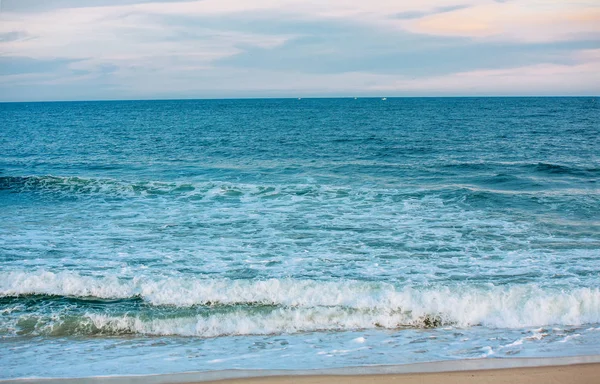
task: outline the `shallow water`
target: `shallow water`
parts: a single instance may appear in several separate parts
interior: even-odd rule
[[[117,375],[239,368],[277,368],[300,369],[403,363],[480,357],[557,356],[600,353],[600,150],[600,104],[593,98],[449,98],[445,99],[356,99],[164,101],[0,104],[0,349],[1,377]],[[40,364],[28,364],[34,356]]]

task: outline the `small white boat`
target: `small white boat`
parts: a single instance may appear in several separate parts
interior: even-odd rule
[[[384,101],[388,99],[385,97],[384,98],[380,99]]]

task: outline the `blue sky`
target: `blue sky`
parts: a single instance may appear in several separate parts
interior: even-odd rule
[[[186,98],[258,97],[530,95],[600,95],[600,3],[596,0],[426,0],[416,1],[368,0],[303,0],[188,0],[0,0],[0,101]]]

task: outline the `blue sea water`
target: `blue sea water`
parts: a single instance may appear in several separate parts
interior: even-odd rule
[[[478,358],[600,354],[600,100],[588,98],[442,98],[217,100],[18,103],[0,103],[0,367],[0,378],[142,374],[246,368],[261,369],[304,369]]]

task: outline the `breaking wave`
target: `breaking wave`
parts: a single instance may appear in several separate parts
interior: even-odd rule
[[[513,328],[556,324],[577,325],[600,322],[600,288],[549,289],[530,284],[509,286],[477,286],[464,284],[436,287],[398,287],[390,284],[353,281],[322,281],[287,279],[253,280],[207,280],[177,277],[165,278],[138,277],[130,279],[84,276],[71,272],[40,272],[0,272],[0,296],[6,298],[21,298],[33,295],[64,298],[139,299],[150,309],[145,312],[114,312],[107,301],[105,310],[98,312],[84,310],[79,314],[61,311],[46,319],[40,314],[18,315],[12,328],[28,328],[29,332],[54,333],[115,334],[129,333],[153,335],[172,335],[212,337],[223,335],[265,334],[322,330],[339,330],[375,328],[424,327],[451,325],[465,327],[479,325],[502,328]],[[175,310],[161,311],[161,307]]]

